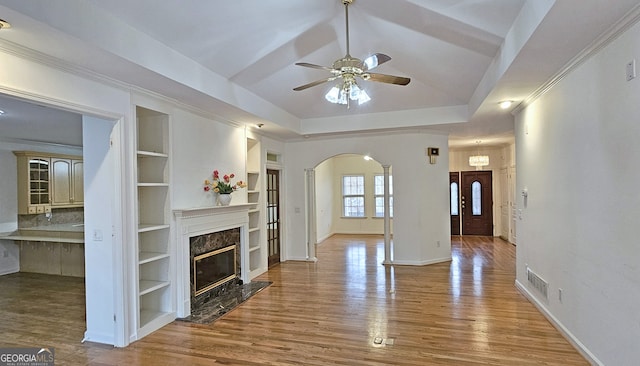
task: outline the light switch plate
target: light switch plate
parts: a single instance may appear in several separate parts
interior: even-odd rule
[[[633,80],[636,76],[636,61],[637,60],[633,59],[626,65],[626,80],[629,81]]]
[[[93,232],[93,240],[96,241],[101,241],[103,240],[103,236],[102,231],[98,229],[94,229]]]

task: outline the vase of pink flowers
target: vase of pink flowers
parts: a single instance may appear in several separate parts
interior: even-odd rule
[[[206,179],[204,182],[204,191],[208,192],[212,191],[217,194],[218,205],[227,206],[231,203],[231,194],[238,189],[246,187],[246,182],[239,180],[234,183],[232,181],[235,177],[234,173],[224,175],[221,177],[218,170],[214,170],[212,174],[213,180]]]

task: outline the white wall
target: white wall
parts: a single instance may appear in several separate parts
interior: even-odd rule
[[[640,303],[640,248],[637,230],[640,196],[637,186],[640,181],[640,170],[637,163],[640,158],[640,79],[625,81],[625,66],[631,59],[640,59],[640,25],[636,24],[611,44],[580,66],[516,117],[517,193],[527,187],[528,199],[518,195],[518,209],[523,210],[518,224],[517,282],[549,317],[566,332],[594,363],[606,365],[636,365],[640,357],[640,313],[637,308]],[[527,284],[526,271],[527,266],[549,282],[549,299],[545,300]],[[562,288],[562,302],[558,297]]]
[[[304,169],[313,168],[319,163],[329,157],[341,154],[352,154],[369,155],[382,164],[393,166],[394,184],[394,262],[419,265],[443,261],[450,259],[450,227],[449,220],[447,136],[424,133],[395,134],[340,137],[289,143],[286,145],[288,198],[287,207],[289,224],[287,228],[287,237],[290,244],[286,254],[287,259],[306,260],[306,237],[304,221],[304,206],[305,198]],[[435,165],[430,165],[424,151],[428,147],[439,147],[442,154]]]
[[[115,273],[115,239],[112,235],[115,231],[116,219],[119,215],[112,199],[105,199],[105,197],[115,197],[116,180],[119,175],[115,174],[117,152],[111,150],[110,137],[114,122],[106,121],[91,117],[83,117],[83,141],[90,142],[91,148],[86,148],[83,157],[84,164],[85,248],[86,319],[87,330],[84,339],[97,342],[114,344],[115,340],[115,327],[113,318],[116,313],[115,305],[116,291],[122,291],[121,284],[116,280],[122,276]],[[97,232],[101,238],[99,240],[95,238]]]
[[[0,232],[10,232],[17,229],[17,163],[16,156],[9,150],[0,150]]]
[[[237,177],[232,181],[246,180],[245,158],[247,154],[245,133],[244,128],[235,127],[208,119],[177,108],[171,110],[172,116],[172,209],[179,209],[215,206],[215,193],[203,191],[203,184],[205,179],[212,179],[212,170],[217,170],[222,174],[234,173]],[[247,203],[246,189],[241,189],[232,194],[233,203]]]
[[[0,151],[0,232],[10,232],[17,229],[17,168],[15,155],[10,151]],[[19,247],[13,240],[0,240],[0,275],[19,272]]]
[[[336,189],[339,191],[339,186],[335,187],[334,176],[334,167],[335,159],[331,158],[324,161],[315,168],[316,204],[316,216],[317,220],[316,229],[317,232],[315,240],[318,243],[326,239],[335,233],[334,228],[334,219],[336,218],[334,210]]]

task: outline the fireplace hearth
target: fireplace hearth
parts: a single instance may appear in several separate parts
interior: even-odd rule
[[[216,320],[264,289],[271,285],[271,282],[263,281],[252,281],[252,282],[230,287],[219,296],[211,297],[209,301],[200,305],[197,309],[192,310],[191,314],[184,318],[178,318],[178,320],[201,324],[208,324]]]

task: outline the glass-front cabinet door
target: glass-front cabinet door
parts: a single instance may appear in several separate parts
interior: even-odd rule
[[[29,158],[29,203],[32,205],[44,205],[50,203],[49,193],[50,175],[50,164],[49,159],[39,158]]]
[[[45,155],[41,155],[36,152],[22,151],[13,151],[17,158],[18,192],[18,214],[36,214],[50,212],[51,208],[51,199],[50,194],[51,184],[50,157]]]

